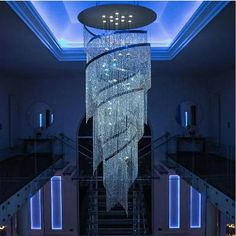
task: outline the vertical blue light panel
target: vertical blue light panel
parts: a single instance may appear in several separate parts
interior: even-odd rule
[[[201,194],[196,190],[192,187],[190,187],[190,227],[193,228],[201,228]]]
[[[42,128],[43,126],[43,116],[41,112],[39,115],[39,127]]]
[[[51,123],[55,122],[54,121],[54,116],[55,115],[51,114]]]
[[[185,112],[185,127],[189,126],[188,125],[188,112]]]
[[[30,198],[30,205],[31,223],[31,229],[34,230],[40,230],[42,229],[41,220],[41,190],[39,190],[35,195]]]
[[[169,178],[169,228],[176,229],[180,228],[180,177],[177,175],[170,175]]]
[[[51,225],[53,230],[61,230],[62,228],[62,197],[61,180],[61,176],[55,176],[51,178]]]

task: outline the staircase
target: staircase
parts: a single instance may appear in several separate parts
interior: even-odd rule
[[[98,181],[97,183],[91,183],[90,196],[89,211],[89,226],[88,235],[110,236],[114,236],[143,235],[148,235],[147,224],[145,216],[144,202],[142,189],[137,183],[130,191],[128,197],[128,217],[126,214],[125,210],[119,205],[116,206],[108,212],[106,210],[106,192],[102,182]]]

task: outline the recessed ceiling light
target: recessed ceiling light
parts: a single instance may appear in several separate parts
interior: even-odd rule
[[[117,23],[116,21],[115,25],[119,25],[118,21]]]
[[[122,15],[121,18],[125,19],[124,18],[126,17]]]
[[[106,23],[106,20],[103,20],[103,23]]]
[[[114,19],[118,21],[119,19],[120,18],[116,18]]]
[[[106,18],[106,15],[102,15],[102,18]]]
[[[115,15],[119,15],[119,12],[116,12]]]
[[[132,16],[134,15],[129,15],[130,18],[134,17]]]
[[[130,20],[127,22],[131,23],[133,21]]]
[[[113,22],[112,18],[110,21],[111,22]]]
[[[121,22],[125,22],[124,18],[123,20],[122,18]]]
[[[113,17],[111,14],[110,18],[112,19]]]

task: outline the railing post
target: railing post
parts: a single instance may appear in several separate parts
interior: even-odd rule
[[[137,223],[136,220],[137,215],[136,214],[136,194],[134,184],[132,188],[133,194],[132,198],[133,204],[133,210],[132,208],[133,212],[133,236],[137,235],[136,234],[137,229],[136,224]]]
[[[165,137],[166,149],[166,153],[165,153],[167,164],[169,160],[168,150],[169,152],[169,134],[170,133],[166,132]]]

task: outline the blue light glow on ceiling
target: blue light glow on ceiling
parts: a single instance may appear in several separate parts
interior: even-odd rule
[[[83,25],[77,21],[78,14],[85,9],[99,4],[120,3],[116,1],[58,1],[54,2],[44,1],[20,2],[10,1],[8,3],[22,19],[35,33],[40,39],[59,60],[79,61],[85,59],[85,54],[83,48]],[[186,46],[197,33],[225,7],[228,2],[224,1],[215,2],[195,1],[122,1],[122,3],[136,4],[153,9],[157,15],[157,20],[152,24],[144,28],[148,31],[148,35],[152,48],[152,59],[157,60],[171,60]]]

